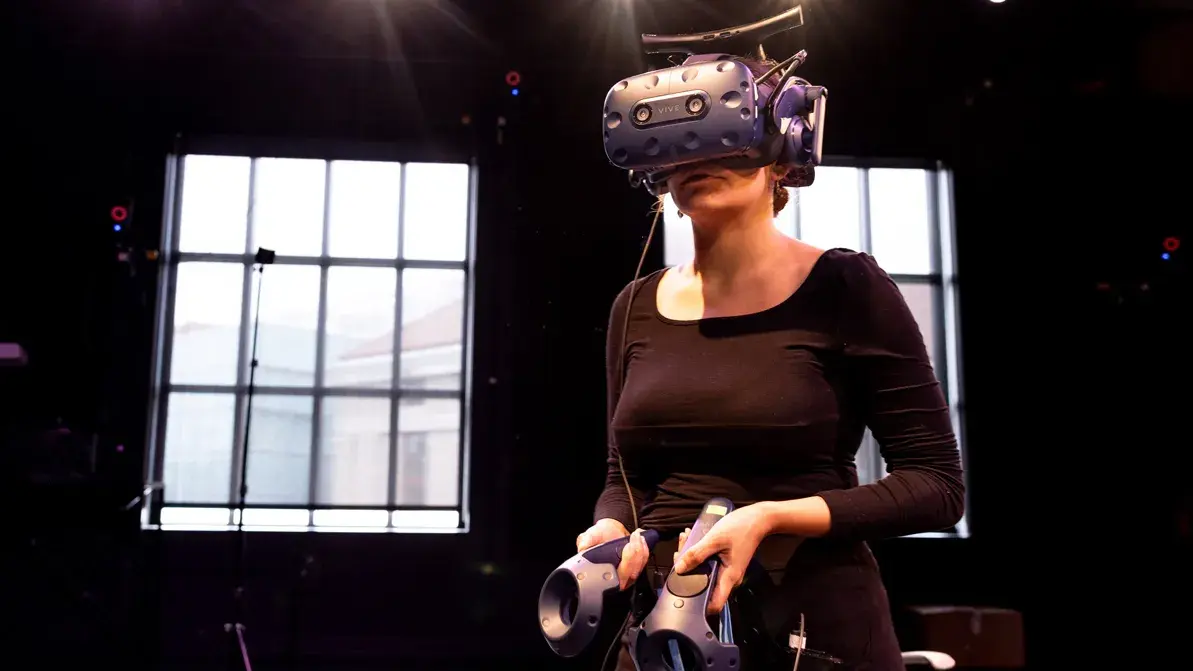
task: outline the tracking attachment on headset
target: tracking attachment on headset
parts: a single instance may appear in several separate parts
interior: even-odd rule
[[[734,670],[739,669],[740,657],[738,647],[733,643],[732,622],[727,606],[721,611],[719,631],[714,632],[707,615],[708,602],[720,568],[718,557],[713,556],[684,575],[672,570],[660,592],[657,602],[640,626],[632,628],[629,633],[629,651],[639,671],[707,671],[715,669]],[[724,498],[714,498],[707,502],[680,551],[680,555],[701,540],[716,522],[733,510],[732,502]]]
[[[635,75],[617,82],[607,93],[603,111],[603,134],[606,156],[614,166],[630,171],[631,185],[644,186],[655,196],[667,193],[666,180],[676,169],[686,164],[716,161],[730,169],[755,168],[775,164],[788,168],[785,186],[808,186],[814,179],[814,167],[822,161],[824,108],[828,90],[793,75],[808,55],[802,50],[757,76],[745,62],[726,50],[752,41],[761,55],[761,42],[769,36],[804,25],[801,4],[782,13],[754,23],[702,33],[674,35],[642,35],[646,52],[688,54],[681,65]]]
[[[623,551],[632,536],[626,536],[590,548],[571,557],[551,573],[541,588],[538,607],[540,628],[548,644],[555,653],[563,657],[572,657],[583,651],[591,642],[598,631],[606,594],[619,592],[619,579],[617,569]],[[651,550],[659,539],[658,531],[642,531],[642,537]]]

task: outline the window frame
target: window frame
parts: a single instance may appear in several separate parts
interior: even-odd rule
[[[383,532],[469,532],[469,481],[475,305],[475,276],[478,168],[477,158],[461,151],[423,149],[375,144],[330,143],[321,141],[293,142],[213,137],[179,143],[165,157],[165,179],[152,356],[144,475],[148,484],[141,520],[145,528],[226,530],[239,522],[240,461],[243,454],[254,301],[253,202],[258,165],[262,158],[312,158],[324,161],[325,181],[321,254],[317,256],[277,255],[272,265],[297,265],[320,268],[319,294],[313,382],[308,386],[254,385],[254,397],[260,394],[302,396],[312,401],[308,499],[304,504],[245,503],[245,530],[269,529],[271,524],[248,524],[249,510],[306,512],[306,524],[287,522],[283,531],[336,531],[345,529],[316,523],[321,511],[354,510],[385,511],[387,523],[356,530]],[[391,384],[386,387],[327,387],[324,368],[328,274],[332,267],[393,268],[396,273]],[[236,379],[232,385],[176,384],[170,382],[178,272],[182,263],[207,261],[242,265],[243,271]],[[390,403],[387,505],[339,505],[318,503],[318,477],[323,401],[329,397],[386,398]],[[164,489],[165,445],[170,395],[177,392],[232,394],[234,408],[231,464],[227,504],[166,501]],[[407,388],[401,386],[402,295],[404,271],[410,268],[463,271],[460,386],[458,390]],[[367,259],[332,256],[328,254],[332,163],[341,159],[401,163],[397,253],[393,259]],[[245,247],[244,253],[179,252],[185,160],[188,155],[216,155],[245,157],[251,160]],[[398,416],[402,400],[444,398],[459,402],[456,505],[398,505]],[[450,163],[468,166],[465,255],[459,262],[404,259],[407,166],[412,163]],[[162,514],[164,509],[201,509],[205,519],[213,520],[226,512],[227,523],[163,524]],[[443,525],[444,513],[455,515],[454,529]]]

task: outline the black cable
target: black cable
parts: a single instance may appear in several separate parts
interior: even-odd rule
[[[799,58],[799,62],[794,66],[797,67],[806,59],[807,55],[806,50],[802,50],[792,56],[777,63],[763,75],[756,78],[755,82],[764,83],[772,76],[791,64]],[[794,70],[794,67],[789,70]]]
[[[621,339],[621,351],[618,357],[617,381],[620,388],[624,387],[625,375],[625,364],[628,333],[633,304],[639,287],[638,281],[660,217],[663,210],[663,200],[660,196],[655,205],[653,218],[630,288],[630,292],[623,321]],[[628,496],[635,531],[639,525],[633,493],[629,484],[619,447],[617,452],[619,471]],[[600,667],[601,671],[605,671],[613,650],[619,645],[621,637],[628,627],[633,611],[631,605],[631,610],[627,615],[608,649]],[[648,558],[652,565],[655,561],[653,551]]]
[[[627,342],[629,327],[633,304],[639,287],[638,281],[660,217],[663,210],[662,196],[658,198],[655,208],[654,216],[630,287],[630,292],[623,321],[623,325],[621,337],[621,351],[618,358],[618,387],[623,389],[625,380],[625,366],[627,351]],[[629,485],[619,447],[617,455],[620,474],[628,495],[632,516],[634,529],[638,528],[639,524],[632,489]]]
[[[780,88],[785,82],[785,80],[792,76],[796,69],[797,69],[807,60],[807,52],[804,50],[800,50],[790,59],[790,63],[783,72],[780,77],[779,84]]]
[[[782,72],[766,103],[765,119],[770,119],[779,93],[787,80],[792,76],[796,69],[806,61],[807,55],[806,50],[801,50],[793,56],[776,65],[761,78],[755,80],[762,84],[770,77],[781,70]]]
[[[626,616],[614,637],[612,644],[608,648],[604,658],[600,667],[600,671],[606,671],[612,651],[617,647],[623,634],[626,630],[632,615],[632,609]]]

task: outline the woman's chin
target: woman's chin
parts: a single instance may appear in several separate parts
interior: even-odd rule
[[[715,197],[701,198],[697,197],[689,200],[681,210],[694,220],[705,221],[713,221],[734,216],[741,209],[739,205]]]

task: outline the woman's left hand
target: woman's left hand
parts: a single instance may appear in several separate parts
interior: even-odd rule
[[[709,613],[719,613],[726,603],[731,592],[743,581],[747,567],[762,540],[769,532],[769,521],[763,509],[756,504],[736,509],[715,523],[702,539],[677,557],[673,567],[679,573],[685,573],[695,568],[713,555],[719,555],[721,565],[708,604]]]

